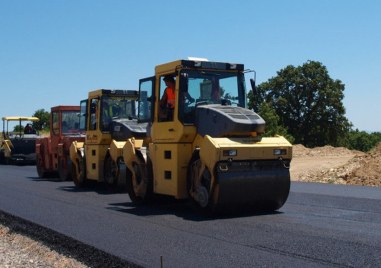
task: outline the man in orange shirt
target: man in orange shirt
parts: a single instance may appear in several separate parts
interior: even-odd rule
[[[168,75],[164,77],[163,81],[165,82],[166,86],[165,90],[162,97],[160,101],[161,117],[163,121],[172,121],[173,119],[173,113],[175,105],[175,80],[172,76]]]
[[[164,77],[163,81],[165,82],[166,86],[166,88],[162,97],[160,101],[160,107],[164,109],[166,108],[169,109],[174,109],[175,101],[175,79],[171,76],[168,75]]]
[[[172,121],[173,119],[173,113],[175,106],[175,97],[176,99],[175,90],[175,79],[170,75],[166,75],[163,79],[166,85],[166,88],[160,101],[161,117],[164,121]],[[184,96],[190,103],[194,102],[195,100],[190,96],[188,92],[186,92]]]

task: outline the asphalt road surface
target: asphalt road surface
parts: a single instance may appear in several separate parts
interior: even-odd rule
[[[59,182],[47,179],[39,180],[34,166],[0,166],[0,210],[52,229],[80,241],[139,265],[147,267],[160,267],[160,261],[162,257],[163,267],[255,267],[259,266],[282,267],[381,267],[381,188],[305,183],[292,183],[291,192],[287,203],[277,213],[265,214],[246,213],[214,218],[203,216],[196,213],[184,202],[176,202],[172,200],[162,200],[159,204],[137,207],[132,204],[127,194],[114,193],[103,186],[94,186],[80,190],[74,187],[73,182]]]

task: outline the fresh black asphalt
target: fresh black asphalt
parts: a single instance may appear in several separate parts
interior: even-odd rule
[[[162,261],[163,267],[327,267],[381,267],[381,188],[292,182],[290,197],[285,205],[276,213],[260,214],[249,212],[214,217],[202,216],[191,209],[187,203],[163,198],[153,205],[134,206],[126,193],[116,193],[103,185],[92,185],[83,189],[77,189],[72,182],[59,182],[52,179],[38,179],[35,166],[10,166],[0,165],[0,210],[48,228],[133,263],[146,267],[160,267]]]

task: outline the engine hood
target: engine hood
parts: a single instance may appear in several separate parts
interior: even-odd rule
[[[258,114],[251,110],[245,108],[221,105],[217,104],[212,104],[210,105],[204,105],[196,107],[196,126],[200,135],[209,135],[213,137],[220,137],[227,136],[232,133],[246,133],[255,132],[258,134],[264,133],[265,129],[265,121]]]
[[[133,137],[141,139],[147,136],[147,129],[148,123],[140,123],[135,119],[115,119],[112,121],[111,128],[111,134],[112,138],[118,141],[124,141],[128,139]]]

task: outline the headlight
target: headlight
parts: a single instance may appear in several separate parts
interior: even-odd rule
[[[273,155],[278,155],[276,156],[282,155],[286,155],[287,153],[287,149],[274,149],[273,151]]]
[[[237,150],[223,150],[223,156],[237,156]]]

